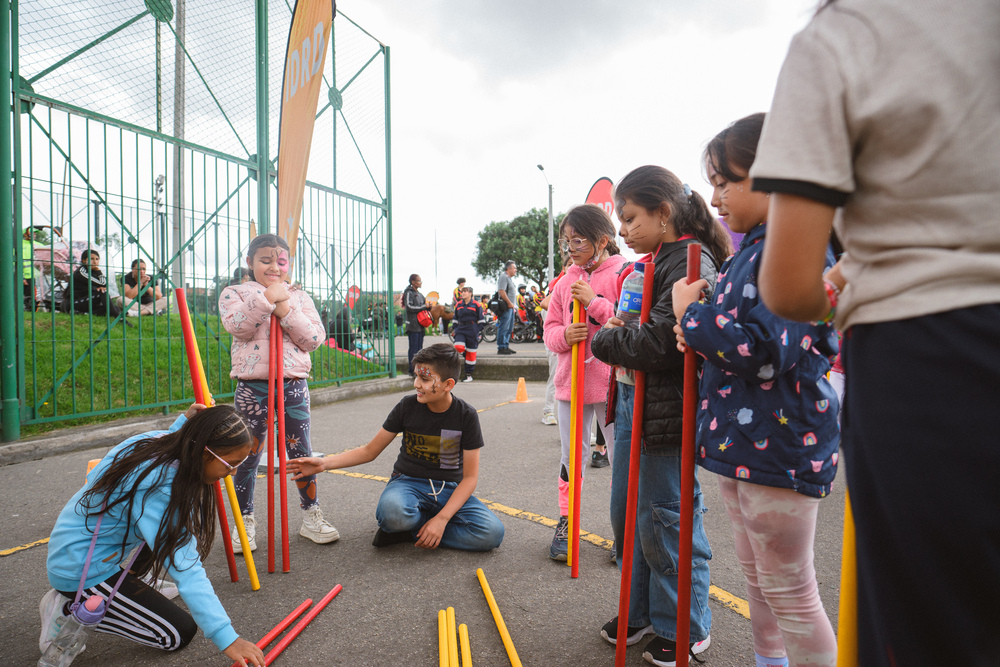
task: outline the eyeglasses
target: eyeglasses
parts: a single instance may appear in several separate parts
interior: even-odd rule
[[[205,450],[222,463],[226,466],[228,474],[231,475],[235,474],[239,467],[243,463],[249,458],[249,455],[235,465],[230,464],[210,449],[206,447]]]
[[[588,239],[580,238],[573,238],[571,239],[559,239],[559,245],[562,252],[579,251],[585,248],[589,243]]]

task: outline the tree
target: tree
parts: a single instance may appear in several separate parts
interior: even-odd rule
[[[487,279],[496,279],[508,259],[516,262],[519,275],[526,281],[536,282],[544,292],[547,287],[548,250],[546,232],[548,217],[548,209],[533,209],[509,221],[495,221],[488,224],[479,234],[477,253],[472,265],[478,276]],[[560,213],[553,221],[553,237],[556,244],[558,227],[564,215]],[[560,262],[558,247],[554,247],[554,272],[558,274]]]

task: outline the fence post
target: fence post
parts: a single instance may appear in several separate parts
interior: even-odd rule
[[[383,44],[384,65],[385,135],[386,192],[385,196],[386,238],[387,257],[386,264],[388,327],[388,336],[390,365],[389,372],[392,378],[396,377],[397,369],[395,354],[395,336],[396,332],[393,281],[392,204],[391,158],[390,87],[390,47]]]
[[[0,229],[0,398],[0,420],[2,424],[2,441],[17,440],[20,436],[20,423],[17,370],[18,364],[18,351],[16,329],[15,275],[20,275],[14,260],[14,235],[21,226],[13,224],[12,169],[11,162],[12,140],[12,100],[11,77],[11,48],[12,32],[10,0],[0,0],[0,99],[4,107],[0,110],[0,219],[4,224]],[[11,221],[11,228],[6,228],[6,221]]]
[[[257,179],[258,211],[257,215],[259,234],[271,232],[269,197],[270,180],[269,137],[268,36],[267,0],[256,0],[256,96],[257,118]]]

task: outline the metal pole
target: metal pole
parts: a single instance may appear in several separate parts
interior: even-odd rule
[[[182,287],[184,272],[184,253],[178,252],[182,245],[184,193],[184,179],[183,150],[179,143],[174,145],[174,152],[172,182],[173,247],[177,255],[172,267],[171,276],[174,287]],[[185,32],[185,0],[178,0],[175,15],[175,29],[177,40],[175,47],[174,117],[174,138],[183,140],[184,136],[185,110],[184,106],[185,96],[185,55],[183,47]]]
[[[94,241],[96,244],[100,244],[100,224],[99,220],[100,204],[100,200],[91,200],[94,207],[94,215],[93,219],[94,231]]]
[[[267,0],[256,0],[256,83],[257,93],[256,97],[257,117],[257,178],[258,212],[257,217],[260,234],[270,233],[269,177],[270,166],[269,153],[269,125],[268,32]]]
[[[548,258],[547,275],[547,287],[552,282],[554,275],[554,247],[553,210],[553,186],[548,183],[548,220],[547,243]]]
[[[18,364],[16,321],[15,278],[20,272],[15,273],[13,237],[20,229],[20,224],[13,224],[10,232],[0,231],[0,319],[0,382],[2,437],[4,441],[17,440],[20,436],[20,425],[17,370]],[[11,0],[0,0],[0,74],[0,98],[3,106],[0,110],[0,221],[16,223],[13,219],[12,168],[11,164],[12,140],[12,100],[11,77],[6,74],[11,72]]]
[[[395,356],[395,317],[393,291],[393,254],[392,229],[391,148],[390,111],[390,50],[389,46],[383,46],[384,62],[385,135],[386,195],[385,199],[386,229],[386,243],[387,257],[386,261],[387,281],[387,306],[389,321],[389,365],[390,377],[396,377],[397,371]]]

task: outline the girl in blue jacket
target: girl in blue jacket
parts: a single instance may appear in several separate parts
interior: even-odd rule
[[[201,566],[214,541],[216,507],[212,484],[232,473],[249,454],[251,443],[249,430],[231,405],[208,408],[196,403],[166,431],[152,431],[135,436],[112,448],[89,474],[86,482],[61,511],[48,543],[47,572],[52,589],[41,599],[40,610],[42,626],[39,647],[44,652],[68,618],[70,604],[76,597],[92,542],[95,546],[84,579],[81,602],[94,595],[108,596],[122,575],[120,564],[138,546],[146,542],[95,630],[165,650],[177,650],[188,644],[199,628],[226,656],[240,664],[264,665],[263,653],[256,645],[238,636]],[[164,571],[170,574],[190,611],[190,615],[141,580],[144,575],[153,581]],[[95,525],[102,514],[101,524],[94,541]]]
[[[683,314],[675,330],[681,348],[688,346],[705,359],[700,386],[696,461],[718,475],[721,495],[731,520],[737,553],[746,578],[757,665],[836,665],[836,640],[819,596],[813,564],[813,547],[819,499],[829,495],[837,467],[839,438],[837,397],[825,376],[838,349],[837,334],[829,323],[797,323],[777,317],[759,299],[757,284],[768,209],[768,195],[752,191],[748,176],[765,117],[761,112],[735,122],[711,141],[705,151],[706,170],[713,189],[712,203],[732,231],[745,234],[737,252],[722,265],[711,302],[697,302],[706,281],[677,281],[673,290],[675,311]]]

